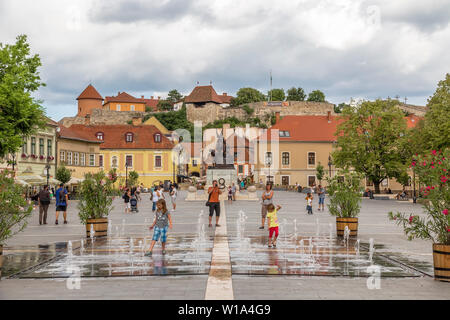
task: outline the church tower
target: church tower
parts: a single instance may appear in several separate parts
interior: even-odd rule
[[[79,96],[77,99],[78,101],[78,110],[77,117],[84,117],[91,114],[91,109],[102,109],[103,103],[103,98],[93,86],[90,83],[83,92]]]

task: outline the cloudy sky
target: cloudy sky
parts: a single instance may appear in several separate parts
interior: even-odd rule
[[[423,105],[450,68],[450,0],[275,0],[218,1],[204,0],[71,0],[0,0],[0,43],[13,43],[18,34],[27,34],[33,51],[40,54],[43,64],[41,75],[47,86],[38,92],[50,117],[56,120],[76,114],[76,98],[89,83],[93,84],[103,96],[114,95],[121,90],[137,96],[165,96],[169,90],[175,88],[188,95],[198,81],[202,85],[212,83],[218,93],[234,94],[241,87],[254,87],[266,92],[269,88],[269,74],[272,69],[274,88],[302,87],[308,92],[315,89],[323,90],[328,100],[333,103],[347,102],[352,98],[375,99],[379,97],[407,97],[408,103]]]

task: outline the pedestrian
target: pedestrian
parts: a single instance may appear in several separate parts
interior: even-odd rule
[[[312,207],[312,203],[313,197],[311,193],[309,192],[308,191],[306,198],[305,198],[307,201],[307,207],[306,205],[307,213],[309,214],[313,214]]]
[[[277,213],[281,208],[280,204],[275,208],[274,204],[272,203],[267,206],[267,221],[268,225],[269,233],[268,247],[271,248],[271,247],[276,248],[276,244],[279,233],[279,225],[278,220]]]
[[[136,199],[139,201],[141,201],[140,192],[141,194],[141,187],[139,184],[136,189],[135,196],[136,194]]]
[[[241,187],[240,185],[242,191],[243,190],[245,189],[245,184],[244,180],[241,180]]]
[[[325,190],[320,184],[318,187],[319,204],[318,212],[319,211],[320,211],[322,206],[322,211],[324,211],[325,192]]]
[[[172,185],[172,190],[170,192],[171,200],[173,208],[173,211],[177,210],[176,209],[176,201],[178,192],[177,187],[177,185],[175,184]]]
[[[208,197],[209,209],[209,227],[212,227],[212,217],[215,211],[216,218],[216,222],[215,226],[220,227],[219,223],[220,213],[220,204],[219,197],[221,193],[223,192],[219,189],[217,180],[213,180],[213,186],[208,188],[209,199]]]
[[[159,199],[157,202],[157,209],[155,215],[155,219],[153,223],[149,228],[151,231],[154,227],[154,232],[151,244],[149,251],[144,255],[148,256],[152,256],[152,251],[156,242],[161,239],[162,250],[162,254],[166,253],[165,249],[167,238],[167,234],[168,228],[172,229],[172,221],[170,213],[167,209],[166,202],[164,199]]]
[[[50,194],[49,190],[48,185],[45,185],[43,189],[40,192],[38,197],[39,209],[39,225],[46,224],[47,224],[47,215],[48,209],[50,202]]]
[[[62,212],[63,210],[64,224],[68,224],[67,217],[68,196],[68,194],[67,189],[64,188],[64,184],[62,182],[59,186],[61,187],[56,190],[56,217],[55,224],[58,225],[59,214],[61,210]]]
[[[121,197],[124,199],[125,207],[125,213],[127,213],[131,212],[131,204],[130,206],[131,193],[129,189],[127,188],[125,188],[125,191],[123,196]]]
[[[231,204],[233,200],[233,195],[232,188],[230,185],[228,188],[228,203]]]
[[[231,188],[232,190],[232,200],[234,201],[237,199],[235,198],[236,192],[236,188],[235,183],[233,183]]]
[[[262,203],[261,214],[262,216],[261,225],[258,229],[264,229],[265,219],[267,215],[268,205],[269,205],[273,203],[273,197],[274,193],[272,189],[272,184],[268,183],[267,182],[265,192],[263,192],[262,197]]]
[[[152,194],[152,212],[155,212],[157,207],[157,203],[160,198],[161,198],[161,194],[159,190],[160,187],[158,186],[156,186]]]

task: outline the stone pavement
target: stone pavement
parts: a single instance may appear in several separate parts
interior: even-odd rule
[[[359,222],[359,237],[362,243],[367,243],[373,237],[377,249],[375,254],[382,254],[408,263],[424,273],[423,277],[407,278],[381,278],[380,289],[369,290],[366,283],[368,278],[362,278],[315,276],[296,276],[270,275],[260,276],[232,275],[232,293],[234,299],[450,299],[450,284],[435,281],[425,273],[432,274],[432,264],[431,243],[420,240],[408,241],[404,235],[402,229],[387,219],[387,212],[391,210],[423,215],[420,205],[392,200],[372,200],[364,199]],[[199,299],[205,299],[208,277],[207,273],[197,275],[97,278],[82,278],[80,290],[68,290],[64,279],[15,279],[3,278],[0,282],[0,299]],[[26,229],[8,241],[6,248],[11,247],[80,240],[85,237],[85,230],[78,220],[75,200],[69,204],[68,225],[61,224],[62,217],[58,226],[54,226],[54,208],[50,209],[49,225],[38,226],[38,213],[34,212]],[[304,195],[292,192],[275,192],[275,203],[283,206],[279,213],[280,223],[286,218],[286,227],[288,234],[293,232],[292,220],[296,219],[299,235],[307,236],[316,234],[316,219],[319,219],[320,228],[328,230],[329,222],[335,227],[335,219],[326,212],[318,212],[315,203],[313,216],[306,215]],[[133,237],[151,236],[145,226],[152,221],[152,216],[148,194],[143,194],[143,201],[139,203],[140,213],[124,214],[122,199],[116,199],[110,218],[113,224],[113,231],[125,221],[125,235]],[[227,218],[226,226],[228,237],[236,236],[235,220],[240,210],[244,211],[248,218],[245,232],[247,236],[265,236],[268,230],[259,230],[260,220],[260,204],[256,202],[237,201],[231,204],[225,201],[224,206]],[[185,193],[181,191],[178,200],[177,211],[173,213],[174,227],[170,234],[174,235],[197,234],[198,226],[197,218],[200,211],[209,209],[202,202],[183,201]],[[207,228],[207,236],[214,236],[216,230]]]

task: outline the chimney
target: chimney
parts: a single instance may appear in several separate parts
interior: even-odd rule
[[[141,95],[141,99],[144,99],[144,95]]]
[[[118,91],[118,95],[120,95],[120,91]]]
[[[223,96],[227,96],[227,93],[223,93]]]
[[[280,119],[280,112],[278,111],[276,112],[275,113],[276,120],[275,124],[279,123]]]
[[[160,98],[162,97],[158,96],[158,100],[160,100]]]
[[[151,96],[152,101],[154,98],[154,96]]]
[[[132,120],[132,124],[133,126],[137,126],[142,124],[142,118],[140,117],[133,117]]]
[[[86,115],[84,121],[84,125],[90,125],[90,115]]]
[[[327,117],[328,123],[331,123],[331,111],[328,111],[327,113]]]

